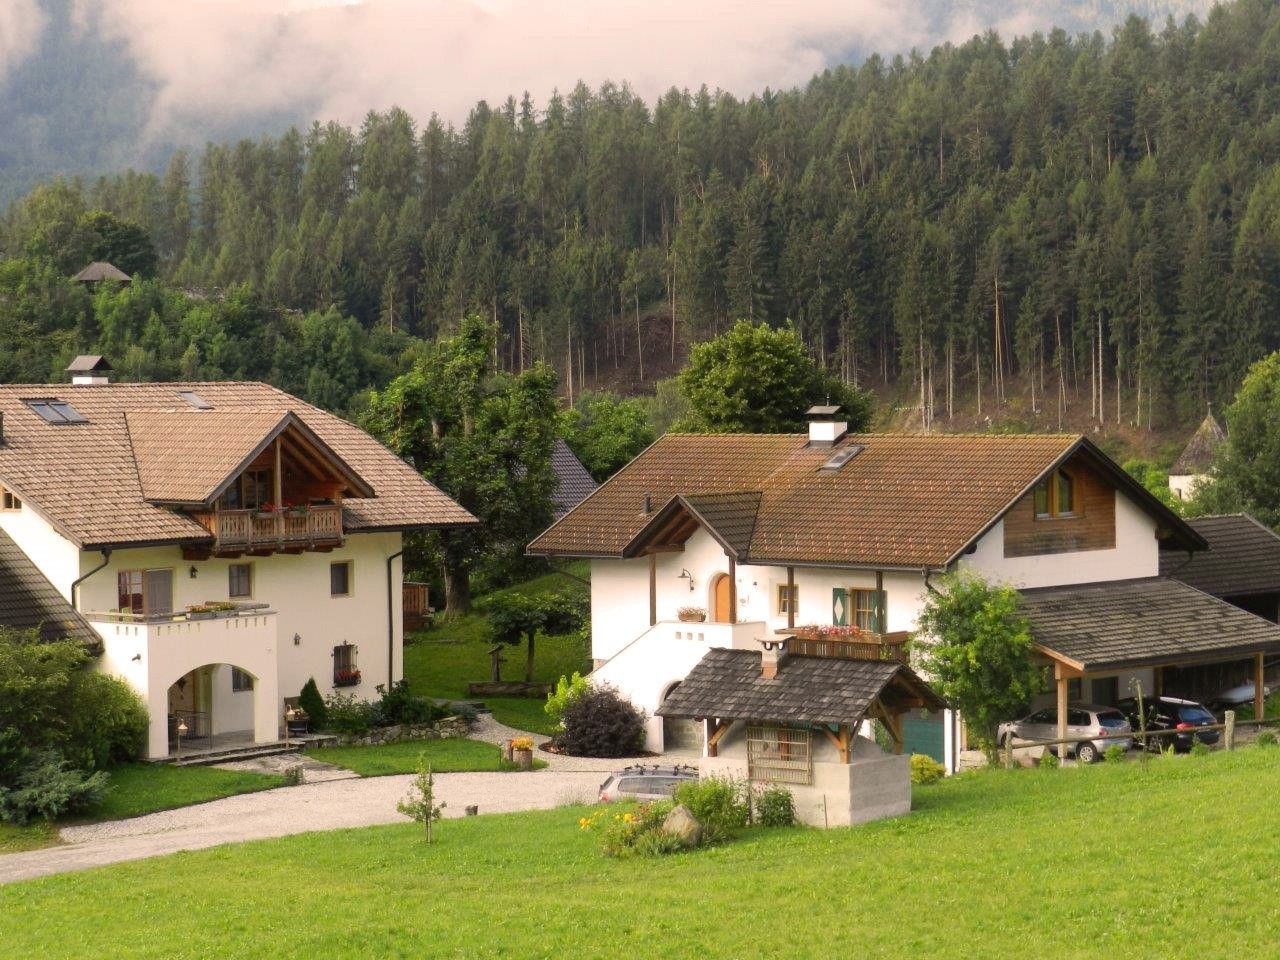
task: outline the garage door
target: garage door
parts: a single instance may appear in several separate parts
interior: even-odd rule
[[[903,725],[904,753],[911,754],[917,753],[929,756],[941,763],[945,762],[944,755],[944,730],[943,713],[938,711],[927,713],[913,712],[904,716]]]

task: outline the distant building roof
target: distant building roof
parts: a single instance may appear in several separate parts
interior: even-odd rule
[[[551,467],[558,480],[558,486],[552,497],[554,519],[558,520],[596,490],[597,484],[563,439],[556,438],[551,457]]]
[[[1261,651],[1280,651],[1280,626],[1178,581],[1155,577],[1120,581],[1022,590],[1024,612],[1030,622],[1034,643],[1050,655],[1086,672],[1126,669],[1173,663],[1181,665],[1237,658]]]
[[[1187,476],[1207,473],[1212,465],[1217,449],[1226,439],[1226,433],[1210,411],[1201,423],[1169,470],[1170,476]]]
[[[94,283],[108,280],[126,283],[130,281],[131,277],[110,263],[104,262],[93,262],[75,275],[72,279],[79,282]]]
[[[1160,551],[1160,575],[1171,577],[1217,597],[1233,597],[1280,592],[1280,536],[1246,513],[1189,519],[1189,524],[1209,542],[1209,549],[1191,555],[1178,551]]]
[[[66,638],[79,640],[95,654],[101,652],[101,640],[97,634],[63,596],[53,586],[6,532],[0,529],[0,624],[18,629],[38,629],[41,639],[48,641]]]
[[[945,707],[945,702],[907,666],[893,661],[848,660],[791,655],[781,661],[776,677],[762,677],[762,656],[758,651],[712,647],[656,711],[660,716],[711,717],[769,722],[832,723],[857,723],[866,713],[872,702],[892,686],[896,695],[933,709]]]
[[[73,373],[86,373],[107,372],[113,369],[105,357],[98,355],[79,355],[73,359],[66,368],[66,372]]]

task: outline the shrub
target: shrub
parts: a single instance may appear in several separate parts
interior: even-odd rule
[[[634,755],[643,749],[645,734],[645,718],[643,713],[611,687],[606,685],[592,685],[569,704],[563,715],[564,731],[556,738],[559,745],[569,755],[599,757],[618,757]]]
[[[1198,757],[1208,755],[1211,751],[1209,745],[1196,738],[1190,749],[1190,754]]]
[[[558,729],[562,729],[564,713],[568,706],[590,688],[590,682],[575,671],[571,677],[561,676],[557,683],[555,689],[548,696],[544,709],[547,715],[551,719]]]
[[[1259,732],[1254,742],[1257,746],[1264,747],[1273,747],[1277,745],[1277,736],[1275,732],[1268,730],[1264,730]]]
[[[784,787],[774,785],[763,790],[756,796],[756,812],[759,823],[766,827],[785,827],[794,825],[795,821],[794,801],[791,792]]]
[[[408,682],[403,679],[392,683],[389,690],[383,684],[375,687],[381,698],[373,706],[371,721],[376,726],[388,726],[398,724],[423,724],[433,722],[443,716],[444,712],[428,699],[411,693]]]
[[[1104,750],[1104,760],[1108,763],[1123,763],[1127,757],[1127,750],[1119,744],[1113,744]]]
[[[910,757],[911,780],[914,785],[925,785],[935,783],[945,776],[945,767],[928,755],[914,754]]]
[[[675,802],[686,806],[693,815],[703,825],[705,842],[716,842],[724,839],[734,831],[744,828],[748,823],[750,812],[748,792],[743,782],[728,777],[711,776],[682,783],[677,787],[674,796]]]
[[[326,728],[337,733],[351,735],[360,735],[368,732],[373,725],[374,708],[372,704],[366,703],[352,696],[334,693],[324,699],[324,709],[327,717]]]
[[[1060,760],[1051,748],[1045,748],[1038,761],[1039,767],[1046,769],[1052,769],[1060,766]]]
[[[90,773],[74,767],[54,750],[47,749],[32,752],[7,786],[0,786],[0,819],[21,826],[36,818],[52,820],[64,814],[89,808],[100,802],[108,779],[107,774],[101,771]]]
[[[128,685],[116,678],[97,672],[82,671],[76,676],[72,689],[72,710],[68,720],[68,742],[64,752],[74,763],[87,769],[100,769],[114,764],[136,760],[142,755],[145,748],[150,716],[140,698]]]
[[[461,702],[454,702],[449,707],[447,712],[464,720],[469,723],[475,722],[478,718],[479,714],[477,710],[469,704]]]
[[[607,821],[602,841],[602,850],[607,856],[624,857],[635,855],[653,855],[671,853],[684,847],[679,839],[663,833],[661,828],[666,818],[675,805],[673,801],[667,800],[637,805],[633,809],[614,812]],[[584,829],[590,829],[606,812],[598,811],[590,817],[579,820]]]
[[[312,729],[326,729],[328,720],[325,702],[319,691],[316,682],[312,676],[302,687],[298,700],[298,705],[306,712]]]

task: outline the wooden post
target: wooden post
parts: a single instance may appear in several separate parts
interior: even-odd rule
[[[657,596],[656,577],[657,555],[654,553],[649,553],[649,618],[651,627],[657,623]]]
[[[1055,669],[1057,688],[1057,737],[1064,740],[1067,736],[1067,720],[1069,696],[1069,680],[1060,664],[1056,664]],[[1058,746],[1058,758],[1063,761],[1067,760],[1068,745],[1061,742]]]
[[[1230,751],[1234,749],[1235,743],[1235,726],[1236,714],[1234,710],[1226,710],[1224,716],[1224,723],[1225,727],[1223,739],[1224,741],[1224,749]]]
[[[1264,653],[1258,652],[1255,657],[1255,720],[1262,720],[1265,715]]]
[[[1004,763],[1006,769],[1013,769],[1015,765],[1014,739],[1011,732],[1006,739],[1006,745]]]
[[[1163,673],[1164,667],[1158,666],[1153,669],[1153,697],[1158,698],[1163,695]]]
[[[794,567],[788,565],[787,570],[787,583],[788,605],[787,625],[789,629],[793,629],[795,625],[797,600],[796,596],[794,574]]]
[[[886,619],[883,601],[884,596],[882,571],[876,571],[875,578],[875,600],[874,604],[875,618],[875,632],[882,634],[887,632]]]
[[[728,559],[729,563],[728,567],[729,587],[729,603],[730,607],[729,616],[729,624],[735,624],[738,622],[737,615],[737,610],[736,561],[731,555]]]
[[[278,435],[274,441],[274,501],[276,509],[275,525],[277,540],[284,541],[284,516],[283,509],[281,441]]]

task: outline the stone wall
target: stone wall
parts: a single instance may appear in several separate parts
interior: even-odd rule
[[[365,734],[355,735],[341,735],[336,739],[339,745],[370,746],[407,740],[423,740],[467,737],[470,725],[466,718],[455,716],[444,718],[436,723],[415,725],[407,724],[373,728]]]

